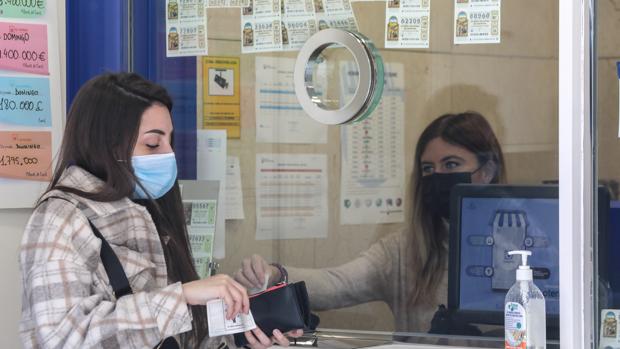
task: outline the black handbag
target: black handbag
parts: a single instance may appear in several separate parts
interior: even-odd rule
[[[272,335],[273,330],[277,329],[284,333],[295,329],[314,330],[319,322],[318,316],[311,314],[308,295],[304,281],[290,284],[283,283],[270,288],[263,292],[250,296],[250,309],[256,325],[268,336]],[[248,344],[244,333],[238,333],[234,335],[236,347],[241,347]]]

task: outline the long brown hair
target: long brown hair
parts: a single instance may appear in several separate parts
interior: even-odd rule
[[[94,201],[109,202],[132,196],[136,185],[140,185],[133,171],[130,160],[137,140],[139,128],[144,111],[156,103],[165,106],[171,113],[173,105],[171,98],[164,88],[132,73],[106,73],[91,79],[83,85],[75,97],[68,114],[57,166],[47,191],[57,189],[72,193]],[[187,282],[199,279],[191,255],[178,182],[175,181],[173,188],[160,199],[134,200],[138,203],[146,207],[152,217],[162,242],[169,279],[174,282]],[[70,187],[59,185],[59,181],[65,169],[74,165],[80,167],[103,181],[103,185],[97,192],[86,192]],[[198,346],[207,333],[206,310],[204,306],[192,307],[193,329],[191,333],[182,336],[182,341],[193,346]]]
[[[490,183],[505,183],[506,179],[504,159],[500,145],[490,125],[482,115],[476,112],[466,112],[458,114],[446,114],[439,117],[426,127],[419,139],[416,148],[413,171],[411,177],[411,186],[413,190],[413,213],[410,224],[409,245],[412,265],[414,269],[414,280],[410,303],[415,304],[432,298],[443,276],[443,270],[447,255],[447,243],[448,233],[446,225],[440,217],[433,215],[423,203],[423,198],[421,158],[429,142],[436,138],[440,138],[446,142],[463,148],[475,154],[479,165],[491,164],[494,172]]]

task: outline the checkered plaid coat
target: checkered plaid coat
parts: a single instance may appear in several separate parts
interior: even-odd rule
[[[22,318],[20,324],[21,339],[26,348],[152,348],[165,337],[173,336],[191,329],[191,315],[182,293],[181,283],[168,284],[167,271],[161,242],[152,219],[146,209],[126,198],[113,202],[97,202],[60,191],[51,191],[34,210],[25,230],[19,256],[22,281]],[[91,230],[88,219],[99,229],[117,255],[135,293],[116,299],[99,255],[101,242]],[[77,166],[72,166],[64,174],[59,184],[89,192],[96,190],[102,184],[100,180]]]

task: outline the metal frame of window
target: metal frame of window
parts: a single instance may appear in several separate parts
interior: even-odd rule
[[[67,69],[66,73],[67,91],[67,106],[69,106],[80,87],[89,79],[101,73],[108,71],[112,72],[128,70],[129,42],[128,34],[129,30],[127,23],[128,13],[127,0],[66,0],[65,6],[66,20],[66,51]]]
[[[594,268],[592,256],[595,244],[592,233],[594,225],[593,214],[595,177],[594,162],[596,151],[593,134],[594,130],[593,103],[595,68],[590,55],[595,52],[592,26],[594,18],[595,0],[558,0],[559,6],[559,148],[560,210],[559,214],[560,240],[560,283],[561,335],[560,342],[563,349],[593,347],[596,334],[593,324],[596,315],[593,310],[594,290],[592,272]],[[84,32],[74,28],[86,25],[91,28],[93,33],[102,32],[101,27],[94,19],[110,19],[114,16],[86,16],[87,6],[91,1],[67,0],[67,85],[69,102],[77,89],[83,82],[84,77],[107,68],[127,67],[135,71],[152,72],[153,66],[140,66],[148,61],[148,54],[151,43],[139,40],[128,43],[121,39],[109,47],[118,51],[114,56],[106,56],[101,58],[111,59],[112,64],[97,64],[98,55],[84,56],[84,46],[95,42],[83,36]],[[113,11],[121,16],[116,18],[114,35],[120,32],[128,33],[127,26],[133,27],[132,34],[137,34],[136,29],[141,27],[134,17],[127,22],[127,11],[149,4],[143,0],[127,6],[126,2],[114,1]],[[135,55],[146,55],[145,59],[133,56],[129,58],[123,50],[131,46]],[[73,45],[82,44],[80,50]],[[90,72],[84,71],[86,63]]]
[[[592,61],[593,45],[592,28],[594,9],[593,3],[589,0],[559,0],[559,174],[560,206],[559,211],[560,243],[560,333],[560,345],[562,349],[579,348],[592,348],[594,344],[593,317],[593,251],[594,241],[592,232],[594,224],[593,218],[594,186],[593,148],[592,85]]]
[[[197,113],[197,83],[196,76],[198,60],[194,57],[182,57],[166,58],[166,40],[160,40],[166,36],[165,21],[165,0],[123,0],[128,2],[129,16],[126,22],[130,24],[130,29],[126,35],[130,39],[129,66],[132,71],[160,84],[166,88],[174,101],[173,116],[175,131],[175,137],[174,142],[179,174],[179,179],[196,179],[197,173],[196,161],[197,135],[196,117]]]

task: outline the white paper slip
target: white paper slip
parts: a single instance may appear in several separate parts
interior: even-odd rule
[[[225,220],[234,219],[245,219],[243,204],[243,189],[241,179],[241,173],[239,157],[227,156],[225,187]]]
[[[251,295],[253,295],[262,292],[266,290],[268,285],[270,274],[266,273],[264,277],[264,281],[262,287],[260,288],[253,288],[248,290],[248,294]]]
[[[241,313],[231,320],[226,320],[226,305],[222,299],[218,299],[207,302],[207,311],[209,331],[209,337],[213,337],[244,332],[257,328],[250,310],[248,315]]]

